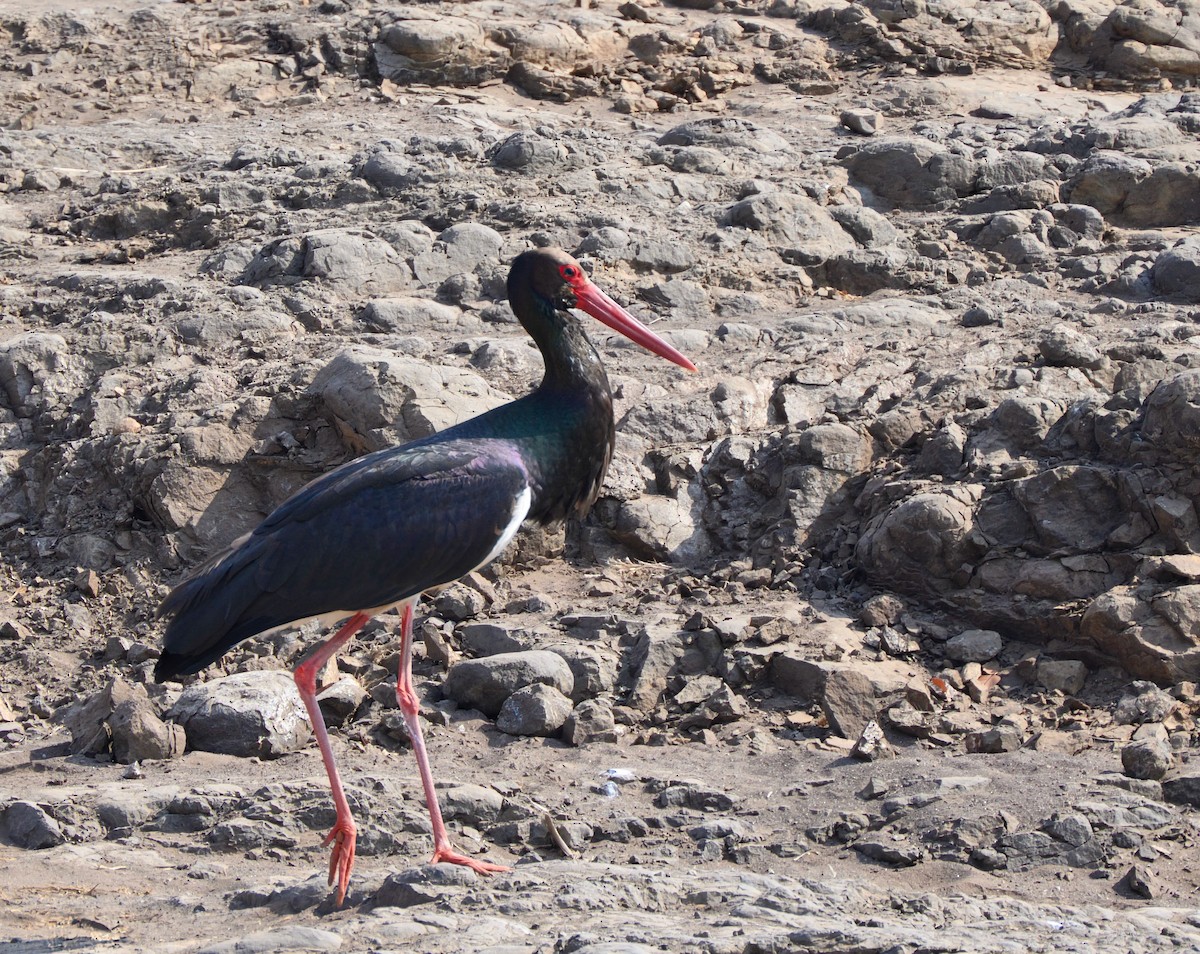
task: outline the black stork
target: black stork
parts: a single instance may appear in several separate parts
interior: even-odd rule
[[[574,259],[558,249],[535,249],[517,256],[506,284],[512,310],[542,352],[546,373],[532,393],[439,433],[353,460],[316,479],[279,506],[254,530],[175,588],[159,606],[159,616],[170,616],[154,678],[160,681],[198,672],[250,636],[316,619],[340,628],[297,666],[293,675],[315,732],[332,791],[337,820],[322,844],[332,844],[328,883],[337,885],[337,904],[342,905],[355,858],[356,830],[316,698],[316,677],[328,661],[374,615],[398,607],[401,617],[401,647],[396,694],[417,761],[433,831],[434,861],[461,864],[485,874],[509,869],[467,856],[453,849],[442,820],[420,726],[411,670],[413,612],[420,595],[455,581],[499,556],[525,519],[547,524],[587,511],[598,495],[614,449],[615,429],[609,383],[600,358],[570,309],[578,308],[655,353],[693,372],[694,365],[597,288]]]

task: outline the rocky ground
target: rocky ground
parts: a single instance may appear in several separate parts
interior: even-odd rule
[[[1199,946],[1200,471],[1200,93],[1200,4],[1178,1],[718,0],[449,3],[264,0],[214,3],[31,2],[0,12],[0,858],[0,950],[641,952],[1183,950]],[[529,389],[541,366],[502,298],[508,261],[531,244],[558,244],[701,367],[689,376],[593,327],[617,394],[618,450],[602,498],[584,523],[523,535],[502,561],[425,605],[416,665],[433,764],[457,844],[514,870],[491,879],[428,865],[428,823],[394,695],[397,618],[380,617],[326,675],[322,700],[362,835],[348,904],[334,911],[322,874],[331,809],[323,772],[286,673],[317,630],[250,640],[188,686],[153,684],[158,602],[171,585],[313,476],[357,454],[431,432]]]

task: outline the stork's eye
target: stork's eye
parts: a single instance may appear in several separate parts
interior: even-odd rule
[[[570,283],[574,283],[580,278],[581,274],[580,269],[573,265],[560,265],[560,276]]]

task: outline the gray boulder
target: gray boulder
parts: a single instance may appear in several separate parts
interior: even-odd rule
[[[613,262],[627,259],[631,256],[633,245],[631,237],[627,231],[611,226],[604,226],[591,232],[581,241],[576,249],[576,255],[589,256],[607,262]]]
[[[478,223],[466,222],[449,227],[439,234],[430,250],[417,256],[413,262],[413,269],[418,280],[423,284],[439,283],[452,276],[461,273],[472,274],[489,265],[495,266],[499,264],[503,238],[496,230]]]
[[[403,11],[401,17],[383,27],[373,48],[373,62],[381,76],[398,83],[445,83],[474,85],[501,74],[511,61],[505,51],[488,41],[480,24],[469,18],[441,14],[434,16],[415,12],[408,8],[397,8]]]
[[[135,699],[139,693],[145,697],[145,687],[133,685],[120,678],[115,678],[102,690],[57,711],[56,719],[67,727],[72,736],[71,751],[76,754],[93,755],[106,751],[109,746],[111,737],[108,722],[115,708],[121,704]]]
[[[446,56],[482,43],[483,37],[481,27],[472,20],[456,17],[439,16],[435,17],[416,17],[397,20],[381,30],[380,37],[390,50],[419,62],[441,64]]]
[[[465,369],[430,364],[416,359],[396,355],[391,351],[363,346],[354,346],[340,353],[317,373],[309,390],[320,397],[328,410],[357,436],[363,450],[374,450],[433,434],[507,401],[507,396],[493,389],[479,376]]]
[[[344,676],[326,687],[317,695],[318,702],[327,723],[340,725],[352,718],[367,698],[367,693],[355,678],[349,676]]]
[[[857,741],[868,723],[876,719],[878,711],[873,684],[867,676],[851,669],[839,668],[831,671],[825,678],[820,696],[820,704],[830,726],[841,737]]]
[[[574,683],[574,688],[570,698],[576,703],[612,691],[616,678],[617,662],[613,655],[592,647],[575,643],[553,645],[546,647],[563,657],[572,671]]]
[[[357,170],[358,175],[381,191],[399,191],[414,185],[419,181],[419,170],[410,159],[397,152],[382,149],[375,152],[360,165]]]
[[[670,678],[675,675],[694,675],[706,672],[714,666],[722,651],[720,639],[715,632],[687,632],[667,624],[648,624],[627,656],[628,668],[626,680],[630,686],[626,704],[643,712],[651,711],[661,700]]]
[[[368,302],[360,313],[359,318],[365,325],[374,330],[407,335],[428,335],[435,332],[447,333],[460,331],[466,320],[462,311],[455,307],[426,298],[406,296],[390,296]]]
[[[1135,184],[1128,194],[1120,214],[1115,220],[1118,224],[1138,228],[1164,228],[1200,224],[1200,172],[1193,162],[1168,162],[1154,167],[1150,175]]]
[[[451,820],[458,820],[475,827],[481,827],[494,823],[500,818],[505,806],[505,798],[493,788],[471,784],[460,784],[447,787],[439,790],[439,802],[445,818]]]
[[[948,640],[944,645],[944,651],[949,658],[961,662],[985,662],[997,656],[1003,647],[1003,642],[999,633],[989,630],[974,629],[965,631]]]
[[[1200,772],[1192,769],[1187,771],[1182,771],[1162,780],[1163,797],[1167,802],[1200,808]]]
[[[669,130],[657,139],[658,145],[705,146],[728,151],[745,150],[754,153],[785,153],[791,150],[787,140],[775,132],[761,128],[752,122],[734,117],[719,117],[687,121]]]
[[[185,796],[179,788],[173,786],[150,788],[130,786],[108,790],[96,797],[93,803],[99,823],[107,830],[138,827],[148,821],[164,809],[170,811],[184,806],[188,799],[193,799],[186,805],[190,810],[202,807],[211,812],[211,806],[195,795]]]
[[[684,146],[669,154],[668,163],[675,172],[715,175],[727,175],[735,166],[729,158],[717,149],[701,146]]]
[[[571,700],[553,686],[542,684],[533,684],[518,690],[508,697],[501,708],[496,721],[497,728],[510,735],[549,737],[559,733],[572,709]]]
[[[1125,775],[1137,779],[1148,779],[1155,780],[1162,779],[1172,765],[1172,754],[1170,746],[1158,739],[1144,739],[1127,744],[1121,751],[1121,760]]]
[[[241,284],[260,286],[279,284],[289,285],[308,280],[320,280],[346,295],[378,295],[411,287],[413,280],[412,271],[390,244],[364,230],[342,229],[323,229],[274,241],[264,246],[256,253],[239,278]]]
[[[948,494],[930,492],[912,496],[874,518],[869,522],[856,546],[856,556],[860,565],[872,578],[888,584],[896,590],[915,594],[946,589],[966,582],[961,576],[964,564],[971,564],[983,554],[983,547],[974,528],[974,514],[971,506]]]
[[[620,502],[611,532],[614,538],[640,556],[650,559],[684,565],[694,564],[709,554],[711,547],[704,529],[698,522],[694,507],[685,496],[682,501],[670,496],[657,494],[645,494]]]
[[[513,134],[489,150],[489,157],[495,167],[501,170],[533,173],[551,171],[566,164],[569,155],[565,146],[559,142],[531,131],[522,131]]]
[[[591,699],[580,703],[571,711],[563,725],[562,734],[563,740],[575,746],[597,741],[615,742],[617,738],[615,720],[611,702],[607,699]]]
[[[1162,380],[1149,396],[1144,404],[1144,417],[1141,427],[1141,438],[1152,446],[1159,456],[1167,462],[1190,466],[1200,449],[1200,368],[1175,374]]]
[[[278,671],[250,671],[188,686],[171,710],[172,717],[186,728],[189,748],[246,757],[255,756],[273,758],[298,750],[306,744],[311,734],[305,711],[291,675]]]
[[[72,737],[71,749],[77,754],[95,755],[111,749],[115,761],[127,763],[149,759],[163,759],[182,754],[185,746],[185,733],[181,726],[164,722],[158,715],[143,685],[114,678],[105,688],[59,711],[57,718],[70,730]]]
[[[1170,685],[1180,681],[1200,679],[1200,649],[1195,638],[1196,620],[1200,619],[1200,586],[1188,585],[1165,589],[1148,585],[1138,586],[1117,586],[1097,596],[1082,614],[1079,631],[1080,639],[1117,659],[1125,670],[1136,677]]]
[[[1013,495],[1028,515],[1033,535],[1026,545],[1044,547],[1046,551],[1068,548],[1079,550],[1100,549],[1116,529],[1124,523],[1128,516],[1123,494],[1124,488],[1119,474],[1103,467],[1065,465],[1051,469],[1013,484]]]
[[[443,685],[443,694],[464,707],[475,708],[492,717],[497,716],[505,702],[516,691],[535,684],[543,684],[551,686],[564,696],[569,696],[573,688],[573,678],[570,668],[564,659],[555,653],[541,649],[521,652],[503,653],[478,659],[461,660],[450,668]]]
[[[1179,30],[1173,16],[1168,16],[1168,11],[1157,4],[1120,5],[1115,7],[1105,23],[1109,30],[1108,39],[1111,47],[1102,61],[1103,66],[1117,75],[1144,81],[1165,74],[1193,78],[1200,75],[1200,59],[1195,30]],[[1171,41],[1162,43],[1163,33],[1171,30]],[[1140,37],[1153,38],[1154,42],[1144,42]],[[1150,11],[1161,12],[1157,17]]]
[[[1153,684],[1145,681],[1136,681],[1129,686],[1118,703],[1113,713],[1114,721],[1123,725],[1154,725],[1162,722],[1177,708],[1177,702],[1169,693]]]
[[[1078,660],[1065,660],[1043,659],[1037,663],[1036,677],[1039,684],[1050,690],[1057,690],[1069,695],[1076,695],[1083,689],[1088,673],[1086,664]]]
[[[685,243],[667,238],[648,238],[638,243],[635,248],[632,261],[639,268],[669,274],[685,271],[693,266],[695,262],[692,252]]]
[[[824,264],[821,274],[825,283],[853,295],[866,295],[884,288],[910,288],[922,270],[923,263],[917,255],[895,246],[883,248],[853,249],[835,254]]]
[[[733,722],[747,715],[750,710],[745,700],[726,684],[721,684],[701,704],[686,715],[679,723],[681,728],[706,728],[713,725]]]
[[[521,631],[511,630],[499,624],[486,622],[464,623],[456,627],[455,633],[461,644],[462,651],[471,657],[488,657],[503,653],[513,653],[526,649],[528,644],[522,637]]]
[[[820,260],[842,251],[848,251],[854,247],[854,240],[833,218],[827,210],[805,196],[778,192],[763,192],[744,199],[727,208],[723,218],[724,224],[760,232],[774,245],[786,247],[790,254]]]
[[[29,801],[18,800],[11,803],[0,813],[0,828],[11,843],[24,849],[37,850],[53,847],[63,843],[65,839],[58,822],[39,806]]]
[[[0,387],[7,399],[8,406],[17,410],[31,410],[43,403],[54,403],[70,400],[72,384],[82,385],[71,350],[61,335],[43,332],[29,332],[16,335],[0,343]]]
[[[1059,323],[1044,331],[1038,343],[1039,349],[1048,364],[1055,366],[1073,367],[1093,369],[1099,368],[1103,363],[1104,359],[1093,339],[1066,323]]]
[[[1200,237],[1192,236],[1180,241],[1156,257],[1150,271],[1151,282],[1160,294],[1178,298],[1191,303],[1200,303]]]
[[[900,233],[887,218],[874,210],[866,207],[845,205],[832,207],[828,209],[830,216],[861,245],[868,248],[873,248],[892,244],[900,238]]]
[[[874,135],[878,129],[880,121],[879,114],[873,110],[864,108],[842,109],[839,118],[840,124],[854,133],[866,136]]]
[[[349,295],[377,294],[407,287],[410,283],[410,270],[392,246],[369,233],[338,229],[330,229],[309,233],[306,237],[306,245],[303,271],[304,277],[328,282]]]
[[[187,742],[184,727],[161,720],[147,698],[136,698],[127,700],[116,706],[108,720],[112,738],[112,752],[114,760],[125,764],[147,760],[171,758],[183,754]]]
[[[977,175],[976,163],[971,157],[950,151],[945,147],[925,139],[889,137],[870,141],[855,150],[843,160],[851,176],[880,200],[897,208],[910,209],[924,209],[968,195],[973,191]]]
[[[1138,183],[1148,177],[1152,170],[1150,163],[1145,160],[1115,152],[1101,151],[1088,158],[1063,189],[1063,195],[1069,202],[1091,206],[1107,218],[1122,209],[1130,193]]]
[[[714,311],[705,289],[699,282],[691,282],[682,278],[674,278],[670,281],[660,282],[643,291],[643,298],[655,305],[670,308],[679,318],[706,318]]]

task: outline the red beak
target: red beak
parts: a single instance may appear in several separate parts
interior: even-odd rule
[[[644,348],[690,371],[697,370],[691,361],[640,322],[592,283],[586,282],[574,287],[578,308],[610,327]]]

